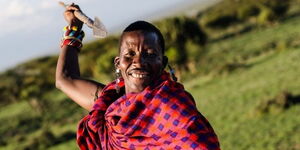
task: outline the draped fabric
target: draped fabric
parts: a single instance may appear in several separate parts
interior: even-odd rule
[[[77,133],[77,142],[81,150],[123,150],[127,149],[138,150],[187,150],[191,149],[208,150],[218,150],[220,149],[217,137],[209,123],[198,111],[193,98],[189,93],[185,91],[182,85],[171,80],[168,73],[164,72],[161,76],[159,80],[147,87],[142,92],[135,94],[134,93],[124,94],[124,80],[119,85],[123,90],[119,95],[116,91],[116,83],[114,82],[107,85],[101,92],[99,97],[96,101],[92,111],[80,121]]]

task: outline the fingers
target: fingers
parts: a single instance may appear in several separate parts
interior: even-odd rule
[[[81,11],[79,6],[74,4],[73,2],[71,5],[66,6],[66,11],[77,11],[75,10]]]
[[[73,15],[74,11],[80,11],[80,10],[79,6],[74,4],[74,3],[71,4],[66,6],[66,9],[64,13],[65,17],[69,17],[74,18],[74,13]]]
[[[64,13],[65,20],[67,21],[69,25],[73,26],[77,26],[77,27],[81,28],[83,24],[83,22],[78,19],[74,14],[74,11],[81,11],[79,6],[73,3],[71,5],[67,5],[66,8],[66,9]]]
[[[65,13],[64,11],[65,15],[69,16],[73,16],[74,14],[73,15],[74,11],[81,11],[79,6],[74,4],[73,2],[71,5],[67,5],[66,8]]]

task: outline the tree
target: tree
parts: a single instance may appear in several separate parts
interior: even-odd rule
[[[169,53],[169,59],[171,63],[175,63],[177,65],[181,68],[188,70],[187,64],[188,62],[189,51],[186,46],[188,42],[192,42],[197,44],[198,45],[205,45],[207,38],[206,34],[203,32],[198,23],[195,19],[187,17],[175,17],[171,18],[168,18],[160,22],[156,23],[158,27],[161,31],[164,36],[166,43],[166,51],[167,57]]]

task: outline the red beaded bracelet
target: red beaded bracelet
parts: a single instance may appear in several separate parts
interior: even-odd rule
[[[82,47],[82,39],[83,39],[85,35],[83,31],[78,31],[78,28],[74,27],[67,26],[63,28],[64,32],[63,37],[61,43],[61,47],[65,46],[66,45],[76,47],[80,52],[80,48]]]
[[[82,48],[82,43],[76,40],[72,39],[63,39],[61,43],[61,49],[62,47],[68,45],[66,46],[70,46],[78,48],[78,51],[80,51],[81,46]]]

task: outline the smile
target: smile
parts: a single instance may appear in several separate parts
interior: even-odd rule
[[[148,74],[142,74],[132,73],[131,76],[135,78],[141,78],[139,79],[144,78],[148,77]]]

